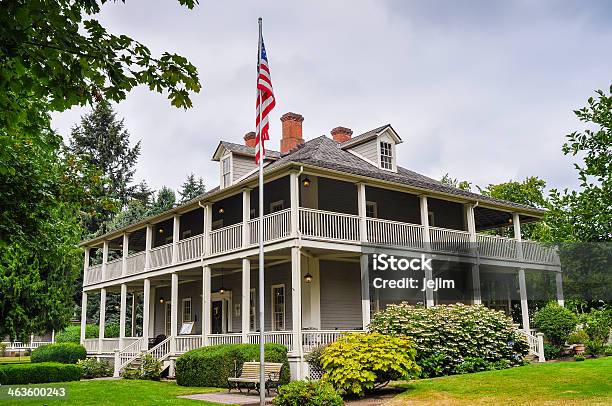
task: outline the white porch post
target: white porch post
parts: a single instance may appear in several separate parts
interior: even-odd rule
[[[125,335],[126,314],[127,306],[127,284],[121,284],[120,305],[120,310],[119,333],[119,348],[123,350],[123,346]]]
[[[101,352],[103,340],[105,335],[105,321],[106,299],[106,293],[107,293],[105,288],[101,288],[100,293],[100,298],[99,321],[99,335],[98,352]]]
[[[81,314],[81,319],[80,342],[82,346],[86,337],[86,333],[87,311],[87,303],[88,297],[87,292],[83,291],[82,293]]]
[[[211,323],[211,268],[208,266],[204,266],[202,270],[202,318],[201,316],[202,324],[202,340],[203,346],[208,345],[208,336],[210,335]]]
[[[178,243],[180,239],[180,215],[175,214],[173,218],[173,229],[172,252],[172,264],[176,264],[178,261]]]
[[[470,250],[474,256],[476,261],[477,262],[471,265],[471,272],[473,296],[473,304],[478,305],[482,303],[481,298],[480,280],[479,263],[479,254],[477,248],[477,240],[474,207],[472,204],[466,204],[466,220],[469,236],[470,246],[471,244]]]
[[[151,294],[151,290],[150,279],[146,278],[148,279],[144,279],[143,290],[143,323],[142,327],[143,349],[148,349],[149,330],[150,308]]]
[[[242,302],[241,306],[242,326],[242,343],[249,343],[248,335],[250,331],[250,272],[251,274],[250,260],[247,258],[242,258]]]
[[[302,355],[301,336],[301,312],[302,308],[301,297],[301,252],[299,247],[291,247],[291,267],[292,313],[292,328],[294,348],[298,355]],[[300,375],[298,372],[298,379],[300,379]]]
[[[368,261],[368,254],[361,254],[360,260],[361,280],[361,293],[362,301],[361,299],[362,309],[362,326],[365,331],[370,323],[370,311],[371,307],[370,302],[370,289]]]
[[[122,255],[122,266],[121,275],[124,276],[127,274],[127,258],[129,251],[129,236],[128,232],[123,234]]]
[[[108,252],[109,250],[109,242],[104,240],[103,245],[103,251],[102,266],[101,270],[102,276],[102,281],[105,281],[107,278],[106,271],[107,273]]]
[[[242,194],[243,198],[243,217],[242,240],[242,246],[247,248],[250,244],[250,232],[249,228],[250,212],[250,189],[244,189]]]
[[[88,280],[88,276],[90,261],[90,254],[91,250],[90,247],[83,247],[84,251],[84,256],[83,275],[83,279],[84,285]]]
[[[151,253],[153,238],[153,225],[147,225],[146,229],[145,242],[146,246],[145,247],[145,270],[146,270],[150,269],[151,263],[150,265],[151,259]]]
[[[558,271],[555,275],[556,286],[557,300],[557,301],[560,306],[564,306],[564,299],[562,279],[562,273]]]
[[[212,203],[207,203],[204,207],[204,229],[203,227],[204,233],[204,256],[208,255],[211,251],[210,240],[210,235],[212,228]]]
[[[173,355],[175,352],[175,338],[177,335],[178,311],[178,273],[172,273],[171,276],[171,331],[170,350]]]
[[[529,332],[530,326],[528,307],[528,300],[526,286],[525,271],[522,264],[524,259],[522,247],[522,243],[520,217],[518,213],[513,213],[513,222],[514,236],[517,242],[517,259],[521,262],[521,266],[518,272],[520,298],[521,306],[522,324],[525,331]]]
[[[431,242],[429,226],[428,205],[427,196],[422,195],[420,198],[420,211],[421,223],[423,227],[423,236],[425,248],[426,252],[431,252]],[[426,295],[426,307],[432,307],[435,305],[434,301],[434,297],[432,289],[428,289],[425,291]],[[425,270],[424,273],[425,273],[424,277],[429,280],[433,278],[432,270]]]
[[[295,237],[297,237],[299,230],[299,178],[296,172],[290,172],[290,183],[291,223],[291,234]]]
[[[367,229],[366,201],[366,191],[365,184],[361,183],[357,183],[358,193],[358,212],[360,219],[360,242],[368,242]]]

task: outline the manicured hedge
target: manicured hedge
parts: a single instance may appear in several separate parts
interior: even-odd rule
[[[80,342],[80,325],[72,325],[67,327],[62,331],[57,333],[54,340],[58,343],[64,343],[69,342],[79,344]],[[94,338],[98,338],[99,334],[99,326],[92,324],[86,324],[86,332],[85,339]]]
[[[259,361],[259,344],[229,344],[204,347],[190,351],[182,355],[177,359],[175,372],[178,385],[187,386],[214,387],[226,387],[228,377],[234,377],[235,365],[241,366],[246,361]],[[288,383],[290,379],[290,374],[286,347],[278,344],[265,344],[265,361],[270,362],[284,363],[281,374],[281,384]]]
[[[76,381],[80,380],[82,375],[82,368],[76,365],[51,362],[46,363],[26,364],[12,364],[0,365],[0,385],[44,383],[55,382]]]
[[[74,343],[58,343],[54,344],[50,344],[41,346],[32,351],[30,362],[34,363],[51,362],[57,362],[67,364],[75,364],[78,360],[85,359],[87,354],[85,347]]]

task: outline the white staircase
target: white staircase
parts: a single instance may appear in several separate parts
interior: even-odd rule
[[[122,370],[129,365],[140,358],[142,353],[147,353],[151,355],[162,363],[162,370],[169,366],[169,361],[168,359],[171,353],[171,337],[169,337],[149,350],[143,352],[142,347],[146,344],[142,338],[130,344],[122,350],[115,353],[115,358],[114,377],[119,377]]]
[[[543,333],[537,333],[534,335],[530,332],[524,331],[526,330],[517,329],[526,339],[528,343],[529,347],[529,354],[534,356],[538,358],[538,362],[545,362],[544,352],[543,337]]]

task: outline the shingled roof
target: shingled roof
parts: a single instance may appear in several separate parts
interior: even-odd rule
[[[218,151],[221,146],[230,151],[237,154],[255,157],[256,151],[255,147],[250,147],[242,144],[238,144],[225,141],[221,141],[215,152],[212,156],[216,156]],[[265,158],[269,160],[274,160],[280,158],[281,154],[277,151],[271,150],[266,149],[266,154]]]

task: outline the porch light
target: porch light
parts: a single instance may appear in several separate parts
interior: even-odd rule
[[[164,233],[164,229],[163,228],[159,228],[158,231],[159,234],[163,234]]]
[[[303,186],[307,188],[308,187],[309,187],[311,183],[310,179],[306,177],[307,178],[304,178],[302,182]]]
[[[307,283],[311,283],[313,278],[311,274],[309,273],[307,273],[304,277],[305,282]]]
[[[223,283],[223,271],[221,268],[221,285],[218,292],[222,295],[224,294],[226,289],[224,288]]]
[[[159,300],[160,304],[164,304],[165,301],[162,295]]]
[[[513,219],[511,216],[508,221],[510,225],[511,224],[513,223]]]
[[[225,210],[223,209],[225,208],[221,207],[218,209],[218,213],[221,214],[223,214]]]

